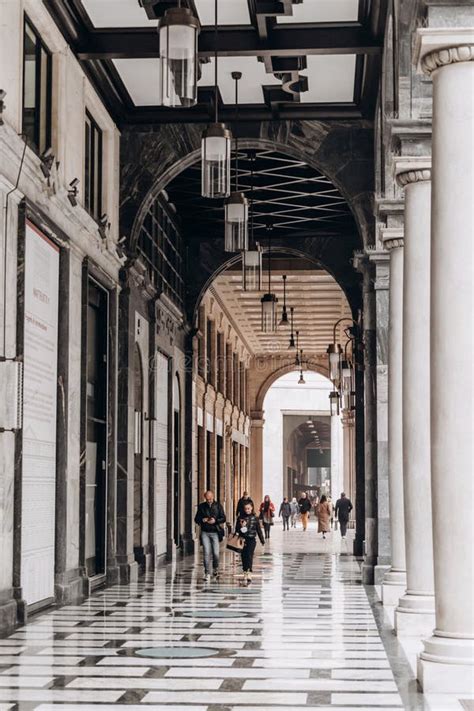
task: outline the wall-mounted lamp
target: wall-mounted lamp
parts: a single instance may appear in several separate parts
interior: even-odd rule
[[[339,394],[337,390],[332,390],[329,395],[330,403],[330,412],[331,416],[339,416],[340,412],[339,402],[340,398]]]
[[[104,213],[98,220],[98,229],[100,237],[104,240],[106,240],[108,231],[110,230],[111,223],[109,222],[107,214]]]

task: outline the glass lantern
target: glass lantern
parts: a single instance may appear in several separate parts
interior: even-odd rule
[[[330,379],[333,383],[337,383],[339,381],[340,373],[339,369],[340,367],[340,359],[342,351],[340,345],[336,344],[330,344],[327,350]]]
[[[159,39],[159,104],[168,107],[190,107],[195,105],[197,101],[197,72],[198,68],[197,47],[197,41],[200,28],[199,21],[188,8],[172,8],[167,10],[158,25]]]
[[[243,272],[243,291],[261,291],[262,275],[262,251],[260,246],[257,242],[254,249],[244,251],[242,256]]]
[[[243,251],[248,249],[248,203],[243,193],[239,192],[233,192],[225,203],[225,241],[224,248],[226,252],[230,252]]]
[[[337,416],[340,414],[339,405],[339,394],[337,391],[333,391],[329,393],[330,405],[330,412],[331,416]]]
[[[230,196],[230,181],[231,149],[232,135],[230,130],[222,123],[214,123],[207,127],[202,135],[202,196],[209,198],[225,198]]]
[[[274,293],[265,293],[261,299],[261,328],[264,333],[275,332],[277,328],[277,305],[278,299]]]

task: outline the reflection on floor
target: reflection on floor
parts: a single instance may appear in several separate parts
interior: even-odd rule
[[[358,563],[349,553],[353,541],[342,541],[336,531],[323,542],[314,529],[283,532],[277,524],[264,552],[260,545],[251,588],[240,588],[236,555],[225,552],[220,581],[204,584],[201,569],[192,558],[165,567],[134,585],[113,587],[97,593],[84,604],[47,612],[0,642],[0,711],[79,711],[119,709],[179,711],[265,711],[307,709],[426,709],[409,666],[380,609],[375,593],[361,586]]]

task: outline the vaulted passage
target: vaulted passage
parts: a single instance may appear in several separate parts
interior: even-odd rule
[[[474,495],[472,478],[474,165],[474,5],[469,0],[0,0],[0,711],[42,711],[88,709],[239,711],[311,708],[465,711],[474,704]]]

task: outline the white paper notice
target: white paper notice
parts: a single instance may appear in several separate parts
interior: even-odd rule
[[[33,225],[26,221],[24,282],[25,286],[24,323],[24,397],[21,542],[21,581],[24,601],[31,604],[54,596],[55,510],[57,395],[58,310],[59,272],[59,249]]]

